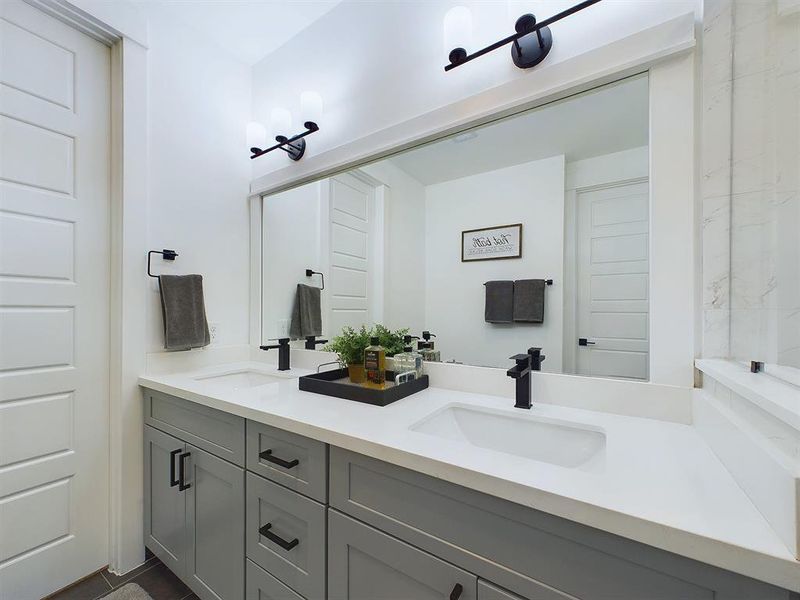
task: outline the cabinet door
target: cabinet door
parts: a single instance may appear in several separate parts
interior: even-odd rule
[[[479,578],[478,583],[478,600],[524,600],[524,599]]]
[[[177,476],[179,456],[185,451],[185,443],[148,425],[144,427],[144,526],[145,544],[171,571],[182,577],[185,572],[186,548],[185,521],[185,494],[178,489]]]
[[[330,509],[329,511],[329,567],[328,572],[329,600],[394,600],[401,599],[428,600],[476,600],[477,577],[403,542]]]
[[[186,491],[186,527],[189,551],[187,555],[185,581],[202,600],[241,600],[244,596],[245,557],[244,552],[244,470],[191,445],[186,445],[188,451],[186,484],[190,486]]]

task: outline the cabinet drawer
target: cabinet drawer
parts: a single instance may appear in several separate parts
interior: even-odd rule
[[[245,422],[243,418],[163,393],[144,388],[145,404],[145,423],[184,440],[201,449],[240,466],[245,465]]]
[[[709,578],[707,566],[544,513],[345,450],[331,448],[331,506],[445,559],[524,597],[539,600],[563,600],[567,598],[630,600],[713,600],[715,583],[726,583],[717,570]]]
[[[325,503],[327,499],[327,447],[325,443],[252,421],[247,421],[247,469],[293,490]]]
[[[460,600],[476,600],[476,576],[416,548],[330,509],[329,514],[329,600],[443,600],[451,597]]]
[[[304,600],[301,596],[296,593],[251,561],[247,559],[246,572],[246,600]]]
[[[246,510],[246,556],[279,580],[307,598],[316,599],[325,597],[326,514],[324,506],[299,494],[251,473],[247,473]]]

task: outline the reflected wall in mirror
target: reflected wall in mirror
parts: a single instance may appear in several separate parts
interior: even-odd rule
[[[409,328],[414,336],[430,330],[442,361],[508,368],[509,357],[533,347],[543,348],[545,371],[648,380],[649,283],[648,78],[643,74],[486,125],[310,184],[263,198],[262,338],[288,336],[297,285],[321,286],[320,276],[306,277],[306,268],[324,273],[325,288],[321,295],[322,336],[330,339],[347,326],[382,324],[392,329]],[[508,224],[521,224],[520,256],[497,260],[462,261],[463,244],[503,244]],[[539,282],[496,285],[498,296],[488,299],[487,281],[553,280],[550,286]],[[510,254],[502,248],[489,249],[501,255]]]

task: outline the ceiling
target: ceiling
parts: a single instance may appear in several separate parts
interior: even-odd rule
[[[291,38],[339,4],[340,0],[261,0],[136,0],[146,9],[163,9],[237,59],[251,66],[285,43]]]
[[[464,134],[406,152],[388,160],[425,185],[437,183],[562,154],[570,162],[648,145],[649,118],[648,105],[648,78],[643,76],[617,83],[474,130],[477,135]]]

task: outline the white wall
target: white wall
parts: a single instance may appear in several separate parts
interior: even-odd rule
[[[508,366],[507,358],[532,346],[542,347],[547,358],[542,370],[561,372],[563,335],[562,306],[563,274],[563,236],[565,163],[562,155],[429,186],[426,191],[426,316],[429,327],[437,335],[436,346],[442,353],[442,359],[484,366]],[[553,278],[555,284],[546,288],[544,323],[503,325],[485,323],[484,318],[485,282],[490,279]],[[511,223],[523,223],[521,259],[461,263],[461,231]]]
[[[330,185],[327,179],[263,198],[263,294],[262,298],[263,322],[262,341],[287,336],[297,283],[318,285],[318,275],[311,279],[305,276],[305,269],[320,270],[320,205],[322,187]]]
[[[425,277],[424,270],[426,251],[425,220],[425,188],[421,183],[393,164],[388,159],[359,169],[386,187],[385,202],[385,233],[384,324],[391,329],[408,328],[417,336],[426,327],[425,302]]]
[[[499,50],[445,74],[443,68],[447,60],[441,33],[444,13],[457,3],[472,7],[476,49],[511,33],[516,16],[531,11],[541,19],[574,4],[573,0],[537,0],[514,2],[510,11],[506,2],[453,1],[409,2],[396,1],[368,2],[346,0],[254,66],[253,117],[268,124],[271,108],[281,105],[293,111],[295,125],[300,125],[299,94],[309,88],[319,91],[326,103],[320,131],[309,138],[307,156],[312,156],[355,139],[515,79],[528,78],[533,87],[548,67],[698,8],[698,0],[676,0],[668,2],[642,2],[638,0],[618,0],[598,4],[553,26],[555,42],[547,60],[536,69],[521,70],[513,66],[507,49]],[[253,162],[254,177],[287,166],[287,158],[275,153]]]
[[[158,273],[199,273],[203,275],[207,316],[210,323],[218,325],[216,344],[248,344],[249,260],[249,215],[246,200],[250,177],[250,161],[246,150],[245,130],[250,114],[250,68],[225,56],[190,30],[175,21],[155,4],[146,4],[149,21],[148,80],[149,187],[148,244],[151,249],[174,248],[180,255],[172,264],[154,256],[154,271]],[[157,282],[152,279],[147,306],[148,351],[163,350],[162,318]]]

